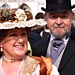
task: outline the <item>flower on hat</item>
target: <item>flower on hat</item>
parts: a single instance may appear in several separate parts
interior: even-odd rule
[[[0,22],[0,29],[12,29],[16,27],[19,28],[32,27],[38,25],[42,25],[40,26],[45,25],[46,25],[46,21],[45,23],[44,19],[37,19],[39,20],[32,19],[32,17],[31,13],[32,15],[31,11],[25,11],[22,9],[0,9],[0,19],[1,17]],[[9,14],[7,14],[8,11]],[[4,14],[5,14],[5,15],[4,16]]]
[[[26,21],[27,20],[27,16],[24,11],[23,9],[18,9],[15,13],[16,17],[18,20],[19,21]]]

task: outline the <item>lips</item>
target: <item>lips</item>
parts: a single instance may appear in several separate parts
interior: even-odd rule
[[[23,48],[25,46],[23,45],[14,45],[14,47],[19,48]]]

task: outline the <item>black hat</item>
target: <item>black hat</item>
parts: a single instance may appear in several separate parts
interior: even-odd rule
[[[75,5],[71,6],[71,0],[46,0],[46,9],[42,7],[41,9],[46,12],[64,12],[69,10],[73,10],[71,9],[75,8]]]

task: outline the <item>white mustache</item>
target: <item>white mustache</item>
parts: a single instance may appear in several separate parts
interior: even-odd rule
[[[63,24],[55,24],[54,27],[57,28],[64,28],[65,25]]]

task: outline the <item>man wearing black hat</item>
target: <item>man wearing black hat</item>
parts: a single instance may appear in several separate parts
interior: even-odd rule
[[[42,55],[48,57],[52,56],[52,52],[51,49],[52,51],[51,45],[52,47],[52,40],[56,39],[60,40],[60,38],[63,42],[64,46],[62,44],[63,48],[60,47],[61,50],[62,48],[62,50],[56,59],[55,62],[52,63],[57,67],[60,74],[61,75],[75,75],[75,31],[72,26],[72,22],[74,14],[73,15],[72,9],[75,8],[75,5],[71,6],[71,1],[69,0],[46,0],[46,9],[42,7],[42,10],[45,11],[45,19],[47,23],[47,25],[51,33],[50,37],[49,35],[44,38],[37,43],[34,48],[35,50],[33,55],[40,56]],[[56,49],[59,47],[55,45],[57,44],[55,44],[53,45],[57,47],[54,49]],[[55,55],[54,53],[53,57]],[[53,58],[52,59],[53,61]]]

